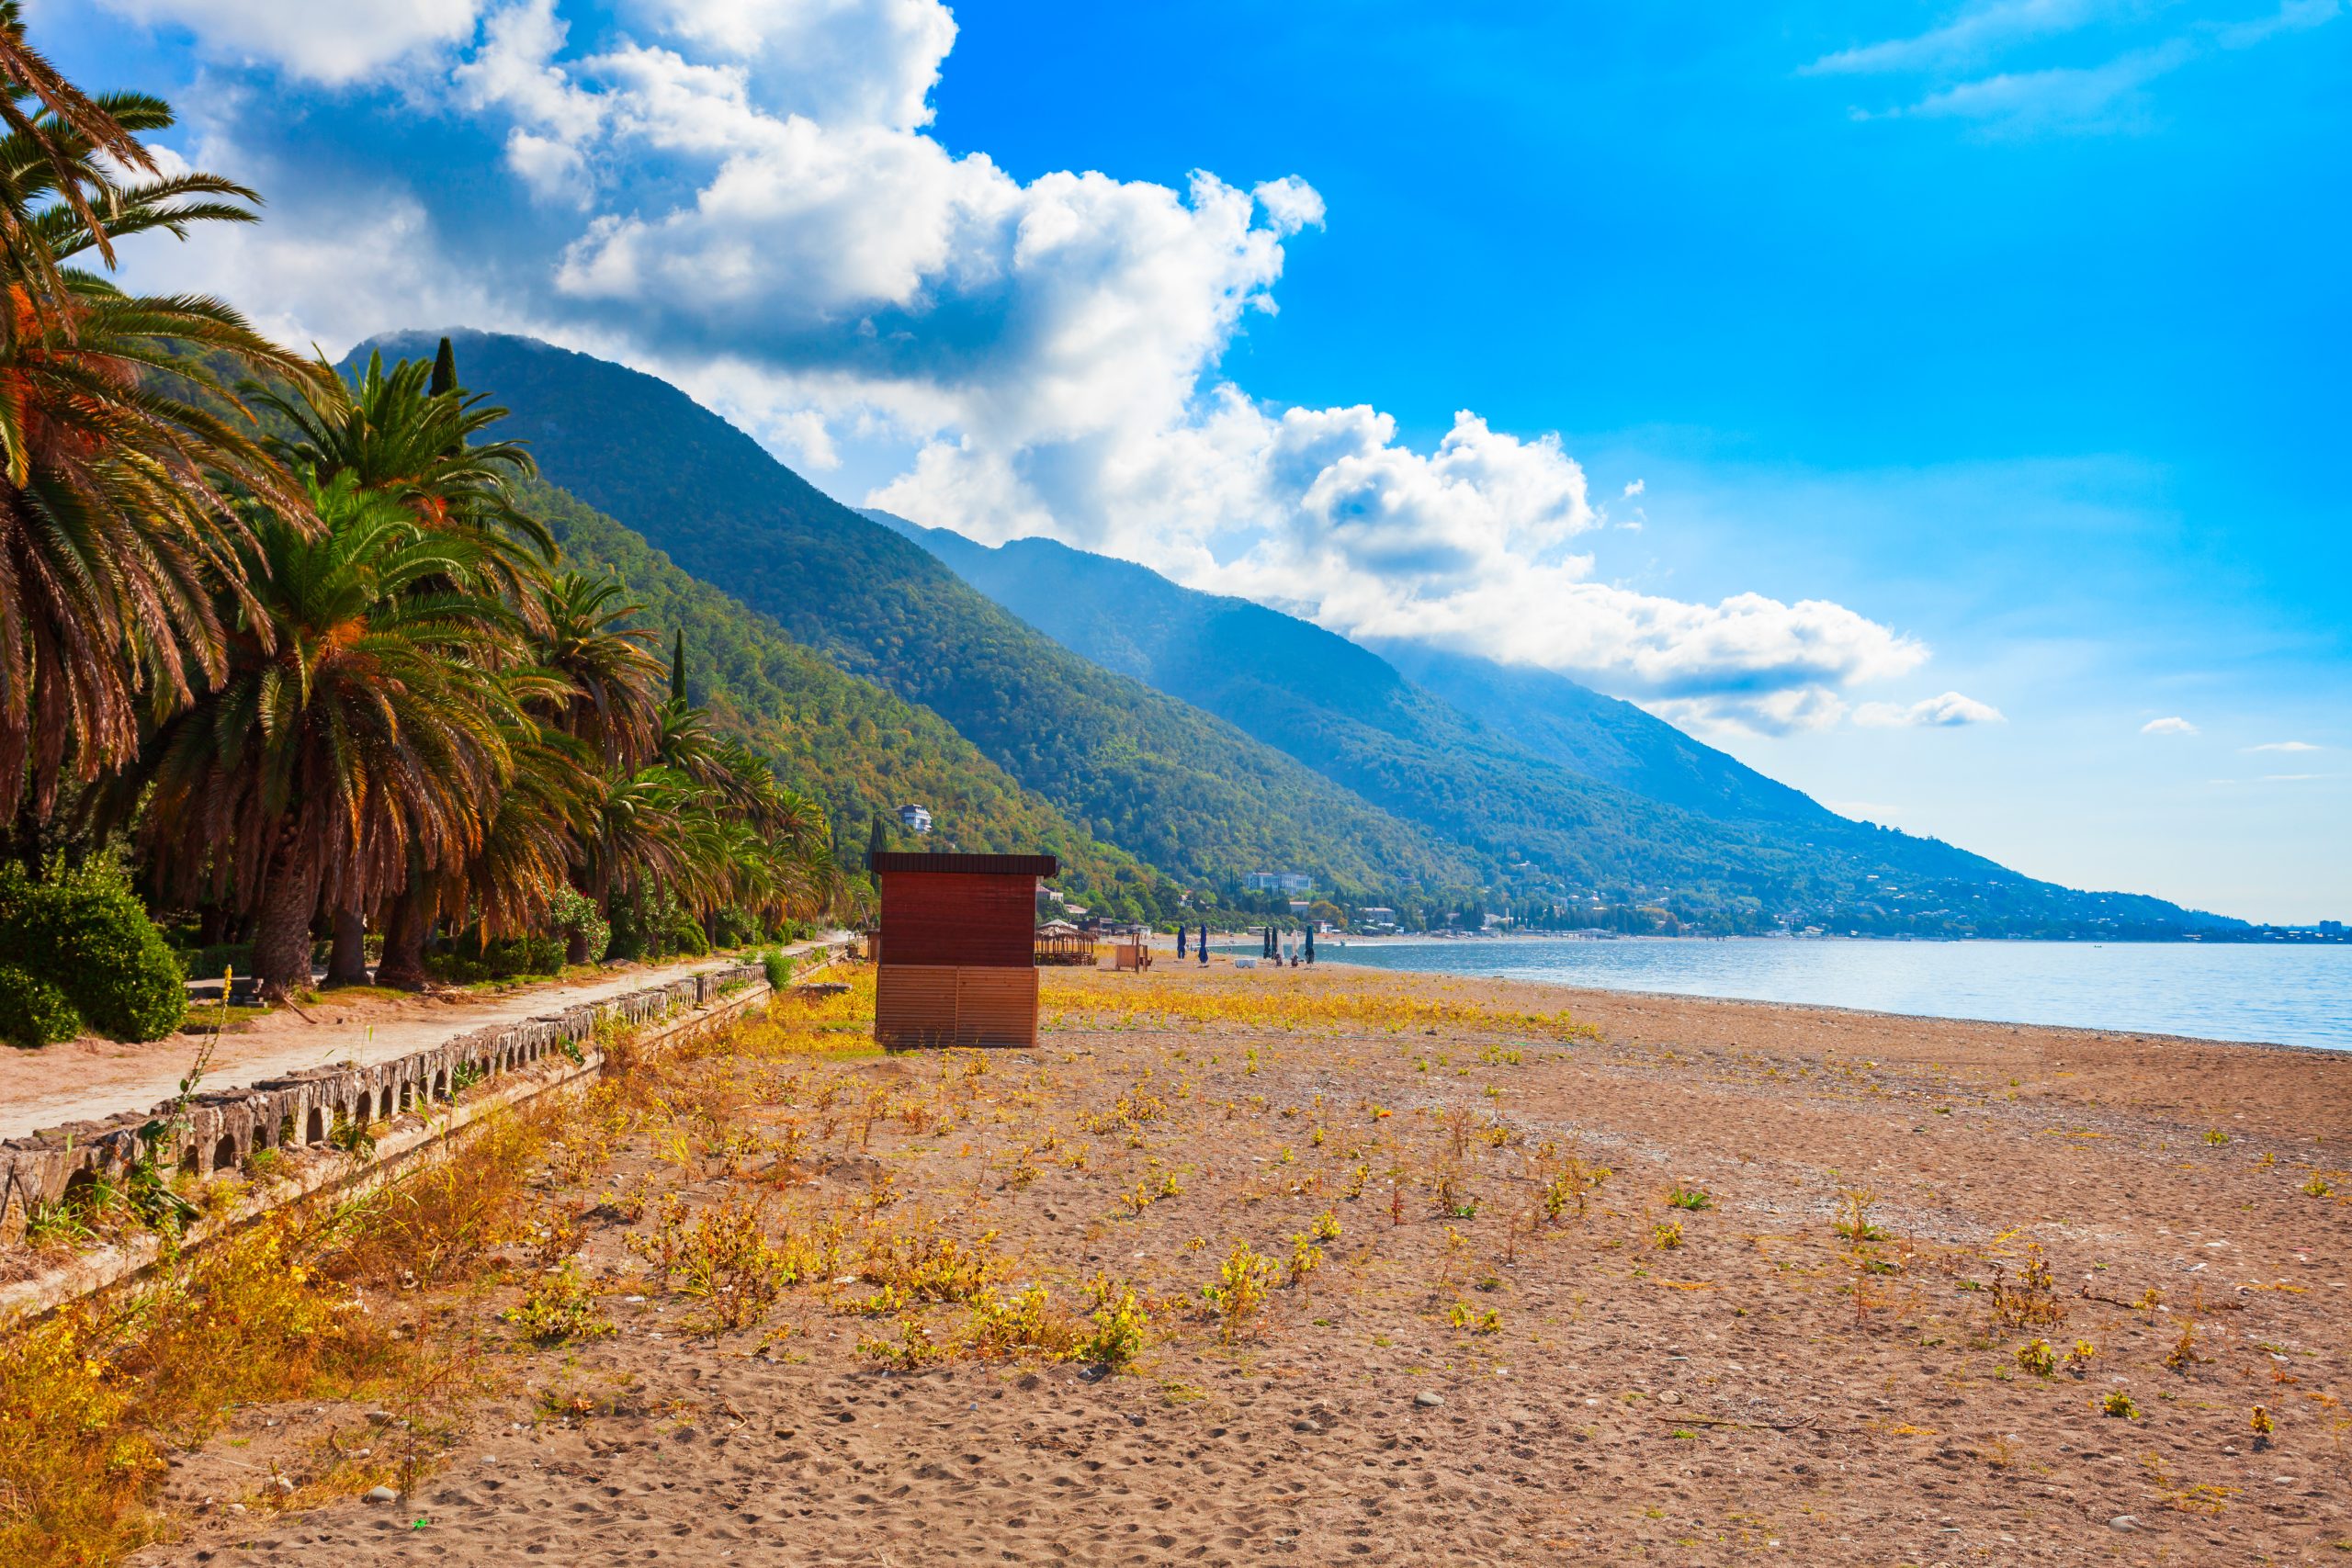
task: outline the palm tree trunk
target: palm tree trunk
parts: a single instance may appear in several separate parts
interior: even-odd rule
[[[429,894],[413,886],[395,897],[387,914],[384,950],[376,972],[377,984],[407,990],[424,990],[426,981],[423,957],[429,927]]]
[[[356,909],[342,909],[335,913],[334,939],[326,980],[328,986],[367,985],[368,977],[365,956],[365,919]]]
[[[319,876],[315,868],[301,865],[296,857],[283,855],[270,872],[257,916],[253,945],[255,977],[264,995],[276,1000],[310,987],[311,980],[311,926],[318,901]]]

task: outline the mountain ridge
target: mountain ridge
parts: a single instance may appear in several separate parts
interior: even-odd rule
[[[1038,625],[960,576],[936,551],[833,500],[676,388],[639,372],[526,338],[456,333],[465,380],[514,411],[503,429],[528,441],[548,477],[643,536],[689,574],[725,588],[841,668],[929,709],[1094,839],[1199,886],[1234,886],[1251,871],[1304,870],[1335,891],[1477,897],[1515,904],[1564,897],[1666,904],[1713,930],[1767,930],[1782,916],[1842,929],[2023,934],[2079,928],[2120,935],[2227,923],[2136,895],[2075,893],[1948,845],[1847,820],[1625,705],[1573,686],[1542,693],[1547,724],[1528,725],[1513,696],[1472,691],[1459,705],[1408,680],[1377,653],[1245,600],[1193,604],[1166,579],[1122,577],[1117,592],[1063,592],[1119,639]],[[1196,615],[1236,626],[1239,650],[1181,636]],[[1135,573],[1144,569],[1072,551],[1061,568]],[[366,346],[420,353],[431,338],[403,333]],[[1610,771],[1689,801],[1664,800],[1611,784]],[[1453,689],[1492,670],[1437,670]],[[1293,679],[1310,665],[1354,679]]]

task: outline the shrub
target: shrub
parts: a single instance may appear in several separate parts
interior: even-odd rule
[[[772,950],[762,955],[767,982],[774,990],[782,991],[790,986],[795,968],[794,961],[779,950]]]
[[[82,1032],[82,1021],[68,997],[54,985],[13,965],[0,964],[0,1039],[13,1045],[35,1047],[73,1039]]]
[[[0,874],[0,950],[17,957],[27,971],[43,977],[65,997],[91,1029],[111,1039],[129,1042],[160,1039],[178,1029],[186,1015],[185,977],[164,938],[150,919],[119,864],[96,859],[71,872],[52,862],[48,881],[35,885],[13,867]]]
[[[581,937],[588,963],[602,962],[612,945],[613,929],[595,902],[569,886],[560,890],[550,901],[550,915],[557,935],[568,946],[570,937],[576,931]]]
[[[253,973],[252,947],[249,942],[175,949],[175,953],[187,977],[191,979],[219,979],[232,967],[237,974],[249,976]]]
[[[678,911],[667,933],[667,945],[675,954],[685,957],[701,957],[709,954],[710,944],[699,921],[690,913]]]

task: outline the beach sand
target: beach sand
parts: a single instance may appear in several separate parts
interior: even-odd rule
[[[580,1259],[617,1333],[492,1357],[494,1382],[413,1495],[394,1506],[351,1499],[272,1516],[254,1493],[273,1462],[299,1480],[372,1430],[359,1410],[303,1404],[243,1411],[171,1478],[185,1535],[138,1562],[1536,1563],[2341,1562],[2352,1560],[2352,1057],[2270,1048],[1332,970],[1239,972],[1223,964],[1135,976],[1048,974],[1046,1036],[1034,1053],[780,1057],[738,1075],[713,1123],[761,1130],[735,1159],[661,1160],[658,1122],[577,1189],[549,1190],[585,1226]],[[1125,1371],[1028,1355],[891,1369],[859,1341],[905,1345],[904,1316],[949,1347],[971,1330],[962,1304],[854,1312],[878,1287],[860,1258],[877,1245],[915,1251],[944,1235],[998,1259],[997,1299],[1035,1281],[1086,1328],[1080,1281],[1101,1273],[1148,1303],[1149,1341]],[[710,1305],[652,1276],[644,1255],[668,1191],[696,1213],[724,1198],[755,1203],[777,1237],[842,1226],[840,1259],[744,1328],[696,1332]],[[1201,1297],[1241,1241],[1275,1264],[1266,1305],[1227,1335]],[[2059,1362],[2045,1376],[2018,1358],[2040,1339]],[[613,1192],[651,1199],[633,1224]],[[2018,1289],[2041,1258],[2049,1288]]]

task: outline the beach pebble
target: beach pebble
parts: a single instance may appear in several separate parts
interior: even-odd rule
[[[2140,1529],[2139,1523],[2134,1517],[2128,1515],[2120,1515],[2113,1517],[2109,1521],[2109,1528],[2121,1532],[2129,1532]]]
[[[378,1504],[390,1504],[397,1501],[397,1493],[388,1485],[378,1485],[365,1495],[365,1500]]]
[[[1415,1403],[1419,1405],[1430,1407],[1442,1406],[1446,1401],[1442,1395],[1433,1391],[1422,1391],[1415,1395]]]

